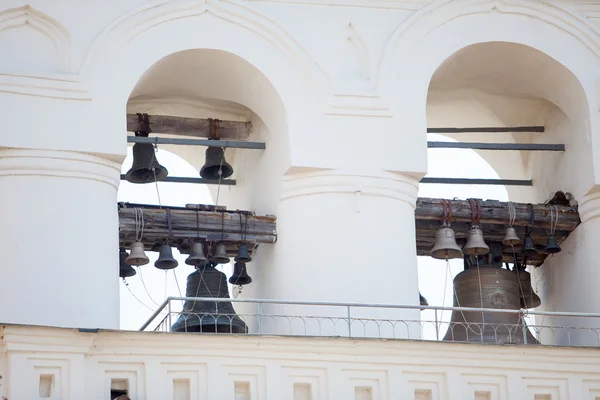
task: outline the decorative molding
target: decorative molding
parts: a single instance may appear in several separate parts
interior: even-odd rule
[[[58,60],[58,71],[53,72],[70,73],[71,61],[71,36],[66,28],[56,20],[32,7],[30,4],[24,6],[0,11],[0,33],[6,30],[17,28],[33,29],[38,32],[46,36],[55,44]]]
[[[151,2],[147,2],[115,20],[103,31],[93,44],[84,61],[82,72],[90,69],[94,59],[100,52],[104,58],[104,53],[116,45],[124,46],[136,37],[147,31],[165,23],[184,18],[194,17],[207,13],[215,17],[234,24],[257,34],[273,45],[295,65],[300,65],[304,71],[327,83],[331,81],[325,72],[299,43],[279,23],[247,5],[231,0],[156,0]]]
[[[120,181],[121,164],[115,161],[95,155],[84,153],[69,151],[14,149],[0,149],[0,178],[6,176],[44,176],[94,180],[108,184],[118,189]]]
[[[386,73],[393,73],[401,62],[403,53],[398,48],[403,43],[417,43],[433,31],[449,21],[469,15],[478,14],[488,14],[494,12],[521,15],[548,23],[577,39],[593,53],[600,60],[600,29],[585,17],[575,14],[557,2],[550,3],[546,0],[538,1],[504,0],[463,0],[459,2],[451,0],[440,0],[420,9],[400,24],[389,40],[382,55],[380,66],[382,76]]]
[[[244,1],[256,3],[272,3],[295,4],[299,4],[316,6],[355,7],[365,8],[384,9],[415,11],[434,1],[435,0],[330,0],[326,1],[318,0],[244,0]]]
[[[340,93],[333,96],[324,112],[327,115],[351,116],[370,117],[382,117],[391,118],[393,115],[388,106],[381,98],[378,94],[373,93],[357,94],[342,94]]]
[[[397,173],[363,172],[356,172],[335,170],[321,172],[303,173],[285,176],[280,201],[284,201],[298,197],[334,193],[340,193],[352,195],[360,194],[365,196],[388,197],[404,202],[414,208],[416,207],[417,194],[419,185],[417,180],[411,177]]]
[[[92,97],[87,88],[75,75],[46,74],[38,76],[30,76],[4,73],[0,72],[0,93],[6,93],[65,100],[91,101]]]

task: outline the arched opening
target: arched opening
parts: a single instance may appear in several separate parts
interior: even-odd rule
[[[544,126],[544,132],[466,133],[446,134],[447,140],[480,143],[565,144],[565,152],[531,151],[429,149],[428,176],[447,177],[532,180],[532,186],[496,186],[464,187],[460,185],[423,185],[418,195],[427,197],[458,198],[470,197],[529,203],[544,203],[557,191],[570,192],[576,197],[583,195],[593,180],[592,155],[589,145],[589,120],[586,96],[578,80],[566,67],[540,51],[524,45],[505,42],[488,42],[467,46],[453,54],[442,63],[432,77],[427,96],[427,128],[453,127],[458,128]],[[421,281],[421,289],[428,287],[435,292],[425,296],[432,299],[431,304],[448,306],[452,304],[452,278],[463,269],[461,260],[451,261],[452,273],[444,279],[443,262],[422,257],[419,261],[420,275],[429,282]],[[541,274],[530,269],[533,275],[533,286],[542,299],[542,307],[552,297],[552,293],[545,293],[538,281]],[[548,257],[540,270],[553,269],[556,258]],[[575,245],[568,241],[563,244],[563,252]],[[435,278],[428,272],[437,267]],[[427,140],[443,141],[432,137]],[[449,312],[443,319],[450,318]]]
[[[239,140],[266,143],[266,150],[225,148],[225,160],[233,166],[234,173],[229,179],[235,180],[235,185],[206,184],[152,183],[139,185],[124,182],[120,189],[119,201],[153,204],[168,206],[184,206],[188,204],[210,204],[225,207],[230,210],[246,210],[261,214],[277,215],[278,188],[289,158],[285,109],[272,84],[258,69],[240,57],[224,51],[198,49],[183,51],[166,56],[153,65],[140,77],[127,102],[127,114],[142,113],[188,118],[213,119],[251,124],[250,135]],[[186,256],[172,249],[179,266],[166,273],[152,267],[158,253],[147,252],[151,263],[139,268],[145,271],[128,280],[137,282],[121,290],[128,304],[122,303],[122,326],[129,329],[142,324],[137,316],[151,313],[148,308],[156,309],[165,297],[185,295],[186,277],[195,270],[185,263]],[[170,177],[199,177],[199,171],[205,162],[205,146],[159,144],[156,156],[159,163],[168,169]],[[260,269],[254,267],[270,249],[259,247],[247,269],[254,280],[246,289],[250,294],[261,280],[256,275]],[[123,174],[132,166],[131,143],[123,166]],[[152,132],[149,137],[183,138],[179,135]],[[232,271],[232,263],[217,267],[229,277]],[[236,297],[238,292],[229,285],[230,297]],[[244,307],[236,304],[238,315]],[[199,134],[198,139],[207,138]]]

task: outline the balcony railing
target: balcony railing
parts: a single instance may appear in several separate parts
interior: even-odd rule
[[[171,327],[178,321],[179,331],[193,331],[197,333],[239,333],[239,320],[247,327],[241,334],[256,335],[404,339],[452,342],[482,342],[488,344],[544,345],[600,347],[600,313],[551,312],[528,310],[508,310],[477,308],[348,303],[216,298],[168,297],[139,330],[149,330],[171,332]],[[183,303],[202,305],[202,312],[183,309]],[[221,311],[226,303],[235,305],[235,314]]]

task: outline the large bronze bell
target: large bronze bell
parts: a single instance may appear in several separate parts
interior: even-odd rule
[[[246,244],[242,243],[238,248],[238,252],[234,260],[237,262],[247,263],[252,261],[252,258],[250,257],[248,248]]]
[[[419,292],[420,304],[422,306],[429,306],[427,299]]]
[[[512,310],[517,310],[521,309],[519,283],[515,273],[506,269],[492,266],[478,267],[474,266],[458,274],[454,280],[454,307],[490,308]],[[521,344],[525,343],[523,333],[523,322],[519,313],[504,313],[473,311],[453,311],[451,317],[449,328],[443,340],[448,341],[463,342]],[[527,329],[526,334],[528,344],[540,344]]]
[[[561,248],[558,243],[554,235],[550,235],[547,240],[547,244],[544,250],[545,253],[550,254],[555,254],[561,251]]]
[[[148,264],[150,259],[146,256],[143,243],[139,242],[133,242],[130,247],[130,252],[129,256],[125,260],[127,264],[139,266]]]
[[[225,160],[223,148],[217,147],[208,147],[206,151],[206,161],[200,171],[200,176],[205,179],[212,180],[226,179],[233,174],[233,167]]]
[[[185,261],[186,264],[195,266],[197,267],[205,265],[208,261],[208,260],[204,253],[204,248],[203,243],[199,242],[192,244],[188,258]]]
[[[125,278],[130,277],[136,275],[136,273],[135,269],[128,264],[127,264],[126,260],[128,256],[128,254],[125,248],[120,248],[119,253],[120,263],[119,268],[120,266],[119,274],[120,278]]]
[[[243,320],[238,317],[231,302],[189,301],[184,302],[183,310],[170,331],[176,332],[247,333],[248,329]],[[187,279],[186,297],[197,297],[230,298],[225,274],[215,269],[213,264],[209,263],[189,275]]]
[[[467,242],[463,248],[463,253],[467,255],[484,255],[489,253],[489,248],[485,242],[484,239],[482,230],[475,226],[473,226],[469,231],[467,235]]]
[[[538,307],[541,305],[541,300],[534,290],[531,283],[531,277],[530,273],[523,269],[515,268],[515,272],[517,276],[520,283],[520,296],[521,308],[526,309],[530,309]]]
[[[430,253],[431,257],[437,259],[442,259],[444,260],[449,259],[462,258],[462,251],[456,242],[455,235],[454,231],[448,227],[443,227],[438,229],[436,233],[436,240],[434,245]]]
[[[248,275],[247,270],[246,263],[242,262],[235,262],[232,276],[229,279],[229,283],[236,286],[241,285],[246,285],[252,282],[252,278]]]
[[[537,254],[537,250],[534,243],[532,238],[528,235],[529,236],[526,236],[523,243],[523,247],[521,251],[521,254],[526,257],[531,256]]]
[[[125,177],[128,182],[137,184],[154,182],[163,180],[167,177],[168,171],[165,167],[159,164],[156,158],[154,146],[150,143],[136,143],[133,147],[133,161],[131,169],[126,173]]]
[[[160,246],[159,252],[159,256],[155,263],[155,267],[162,270],[167,270],[175,268],[178,266],[178,261],[174,258],[172,254],[172,250],[171,246],[167,244],[164,244]]]
[[[227,254],[226,246],[222,242],[217,244],[214,252],[212,256],[211,257],[211,261],[217,264],[226,264],[230,262],[229,256]]]

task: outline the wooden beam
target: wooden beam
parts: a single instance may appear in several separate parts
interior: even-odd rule
[[[487,143],[465,142],[450,142],[428,141],[428,148],[441,148],[484,150],[502,150],[507,151],[511,150],[518,151],[565,151],[565,144],[542,144],[520,143]]]
[[[128,247],[136,240],[136,209],[141,210],[144,222],[142,241],[147,250],[156,250],[158,246],[168,238],[171,245],[178,248],[184,253],[189,250],[190,240],[201,238],[211,242],[225,241],[229,252],[234,255],[239,244],[243,242],[247,243],[252,251],[260,243],[273,243],[277,240],[276,225],[276,218],[272,216],[257,216],[245,211],[200,211],[178,207],[160,207],[137,204],[119,203],[119,238],[121,246]],[[171,236],[169,240],[169,229],[167,219],[167,208],[171,210]]]
[[[484,179],[462,178],[454,178],[432,177],[425,177],[420,180],[420,183],[429,184],[455,184],[478,185],[493,185],[516,186],[533,186],[532,180],[522,180],[500,179]]]
[[[210,137],[210,132],[209,121],[205,119],[181,117],[158,115],[149,115],[150,126],[152,133],[178,135],[198,137]],[[221,139],[226,140],[247,140],[252,130],[252,126],[250,122],[225,121],[220,121],[219,126],[219,134]],[[142,130],[137,114],[127,114],[127,131],[134,132]]]
[[[503,227],[508,224],[509,219],[508,202],[502,202],[495,200],[479,200],[481,209],[481,224],[495,225],[499,225]],[[443,199],[431,198],[423,198],[419,197],[417,201],[415,213],[416,220],[430,220],[441,222],[443,215]],[[576,208],[565,206],[554,206],[558,212],[558,219],[556,223],[556,229],[571,232],[580,224],[580,219]],[[471,221],[471,206],[467,200],[453,200],[452,203],[453,224],[460,222],[467,223]],[[535,227],[543,229],[551,229],[550,206],[539,204],[533,205]],[[513,226],[528,226],[530,222],[530,214],[529,205],[522,203],[513,203],[516,213],[516,219]]]
[[[523,132],[540,133],[545,131],[545,126],[518,126],[516,127],[482,127],[460,128],[427,128],[427,133],[508,133]]]

